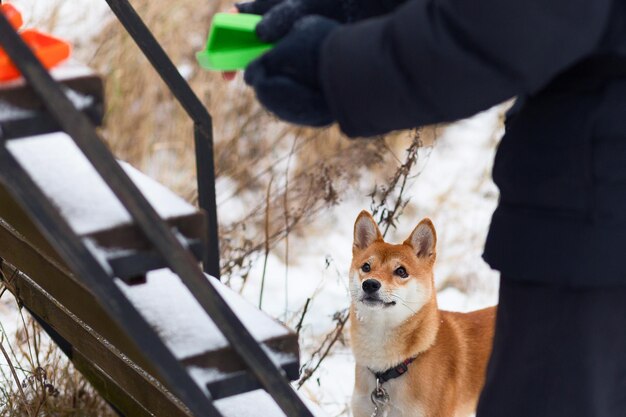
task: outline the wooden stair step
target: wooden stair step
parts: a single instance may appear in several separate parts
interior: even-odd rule
[[[130,216],[69,136],[60,132],[5,142],[6,146],[47,197],[57,206],[74,231],[105,252],[105,257],[110,259],[116,276],[129,280],[139,276],[142,269],[149,270],[165,266],[160,256],[156,254],[140,229],[132,223]],[[200,255],[204,244],[205,214],[160,184],[124,162],[119,163],[161,216],[185,238],[196,255]],[[38,232],[30,220],[0,185],[0,216],[17,229],[26,233],[37,242],[40,248],[60,260],[53,248]]]
[[[0,219],[0,257],[9,262],[3,264],[6,276],[14,277],[11,283],[23,303],[32,313],[46,321],[71,346],[72,360],[78,360],[82,371],[106,386],[105,391],[116,396],[123,392],[147,410],[171,410],[166,414],[155,415],[181,416],[185,414],[172,405],[167,392],[162,390],[157,378],[154,383],[150,375],[156,375],[150,364],[145,361],[142,355],[104,312],[89,291],[79,283],[71,273],[43,254],[24,236]],[[259,388],[257,383],[253,383],[246,366],[230,346],[176,275],[166,268],[148,273],[146,285],[130,287],[118,280],[118,285],[157,332],[179,360],[184,364],[198,383],[206,387],[215,399]],[[253,306],[236,293],[214,279],[207,277],[207,285],[214,285],[257,340],[272,352],[272,356],[290,379],[297,379],[299,355],[297,335]],[[13,274],[12,265],[27,275]]]
[[[194,366],[188,366],[187,369],[198,384],[204,387],[214,400],[225,398],[261,388],[255,377],[248,370],[222,371],[217,371],[212,368],[208,369]],[[285,355],[278,358],[275,364],[281,368],[288,379],[293,381],[299,379],[299,359],[295,356],[289,356]]]
[[[116,277],[121,279],[128,284],[132,285],[145,283],[146,279],[146,272],[161,268],[165,265],[161,255],[154,249],[149,250],[134,251],[124,250],[119,251],[113,250],[107,254],[106,258]],[[191,240],[187,240],[187,246],[197,260],[201,260],[202,258],[205,245],[200,239],[195,239]]]
[[[287,417],[277,405],[268,393],[262,390],[256,390],[216,401],[215,404],[224,417]],[[304,402],[309,408],[315,417],[327,417],[329,416],[316,405],[312,403],[304,397],[302,397]]]
[[[244,363],[229,346],[226,340],[177,276],[168,269],[162,269],[148,273],[146,285],[128,287],[120,282],[120,288],[153,327],[180,361],[185,364],[196,380],[207,388],[214,399],[221,398],[259,388],[258,382],[247,372]],[[208,284],[214,285],[256,339],[265,345],[271,356],[291,380],[297,379],[299,375],[299,352],[297,335],[252,305],[238,294],[215,279],[207,276]]]
[[[32,89],[22,77],[12,81],[0,83],[0,126],[4,139],[32,136],[38,134],[48,133],[60,130],[57,123],[45,109],[42,103]],[[51,75],[64,86],[67,95],[77,107],[87,115],[93,124],[98,126],[102,124],[104,113],[104,92],[102,78],[87,67],[74,61],[70,60],[65,63],[51,70]]]

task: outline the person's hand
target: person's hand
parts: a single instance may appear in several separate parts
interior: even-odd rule
[[[317,15],[332,19],[342,23],[346,22],[348,18],[343,5],[343,0],[255,0],[255,1],[244,3],[238,3],[236,6],[241,13],[263,14],[263,18],[256,27],[256,32],[259,39],[265,42],[271,43],[275,42],[285,36],[291,29],[295,23],[304,17],[310,15]]]
[[[256,28],[257,35],[264,42],[274,42],[286,35],[297,21],[308,15],[317,15],[329,18],[341,23],[349,23],[389,13],[406,0],[255,0],[236,4],[237,9],[242,13],[247,13],[263,15],[263,18]]]
[[[236,3],[235,6],[240,13],[246,13],[259,15],[263,15],[275,6],[285,1],[286,0],[256,0],[252,1]]]
[[[244,81],[254,89],[258,99],[268,110],[284,120],[296,124],[319,127],[331,124],[334,120],[323,93],[318,72],[320,50],[323,42],[331,32],[339,26],[337,22],[321,16],[308,16],[295,23],[291,31],[268,52],[248,65],[244,75]]]

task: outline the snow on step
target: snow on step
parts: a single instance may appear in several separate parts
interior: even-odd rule
[[[161,269],[147,273],[147,283],[135,286],[128,286],[116,279],[118,285],[138,310],[154,328],[177,358],[182,359],[215,350],[228,347],[227,341],[178,277],[170,269]],[[208,283],[214,286],[237,315],[256,340],[262,341],[287,335],[289,330],[256,308],[238,294],[214,278],[207,276]]]
[[[5,101],[0,99],[0,121],[30,117],[36,114],[34,111],[26,110],[8,103]]]
[[[218,400],[214,403],[218,409],[225,417],[285,417],[285,415],[268,393],[262,390],[257,390]],[[301,396],[308,407],[315,417],[327,417],[327,414],[320,409],[305,398]]]
[[[60,210],[63,216],[77,234],[82,235],[131,223],[131,217],[68,135],[60,132],[9,141],[7,146],[10,151],[35,182]],[[193,214],[196,209],[166,188],[126,163],[120,161],[120,164],[132,180],[139,188],[161,217],[166,218]]]

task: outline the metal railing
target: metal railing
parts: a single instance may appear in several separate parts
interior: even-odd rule
[[[192,120],[194,124],[194,134],[199,206],[207,212],[207,248],[203,257],[204,271],[217,278],[220,278],[218,224],[217,219],[213,146],[212,119],[207,110],[181,75],[150,31],[127,0],[106,0],[111,9],[146,57]]]

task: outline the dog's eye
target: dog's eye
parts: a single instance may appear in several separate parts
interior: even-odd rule
[[[408,276],[408,274],[405,268],[403,267],[399,267],[394,271],[396,275],[400,276],[402,278],[407,278]]]
[[[363,272],[369,272],[371,271],[371,267],[369,263],[364,263],[361,268]]]

